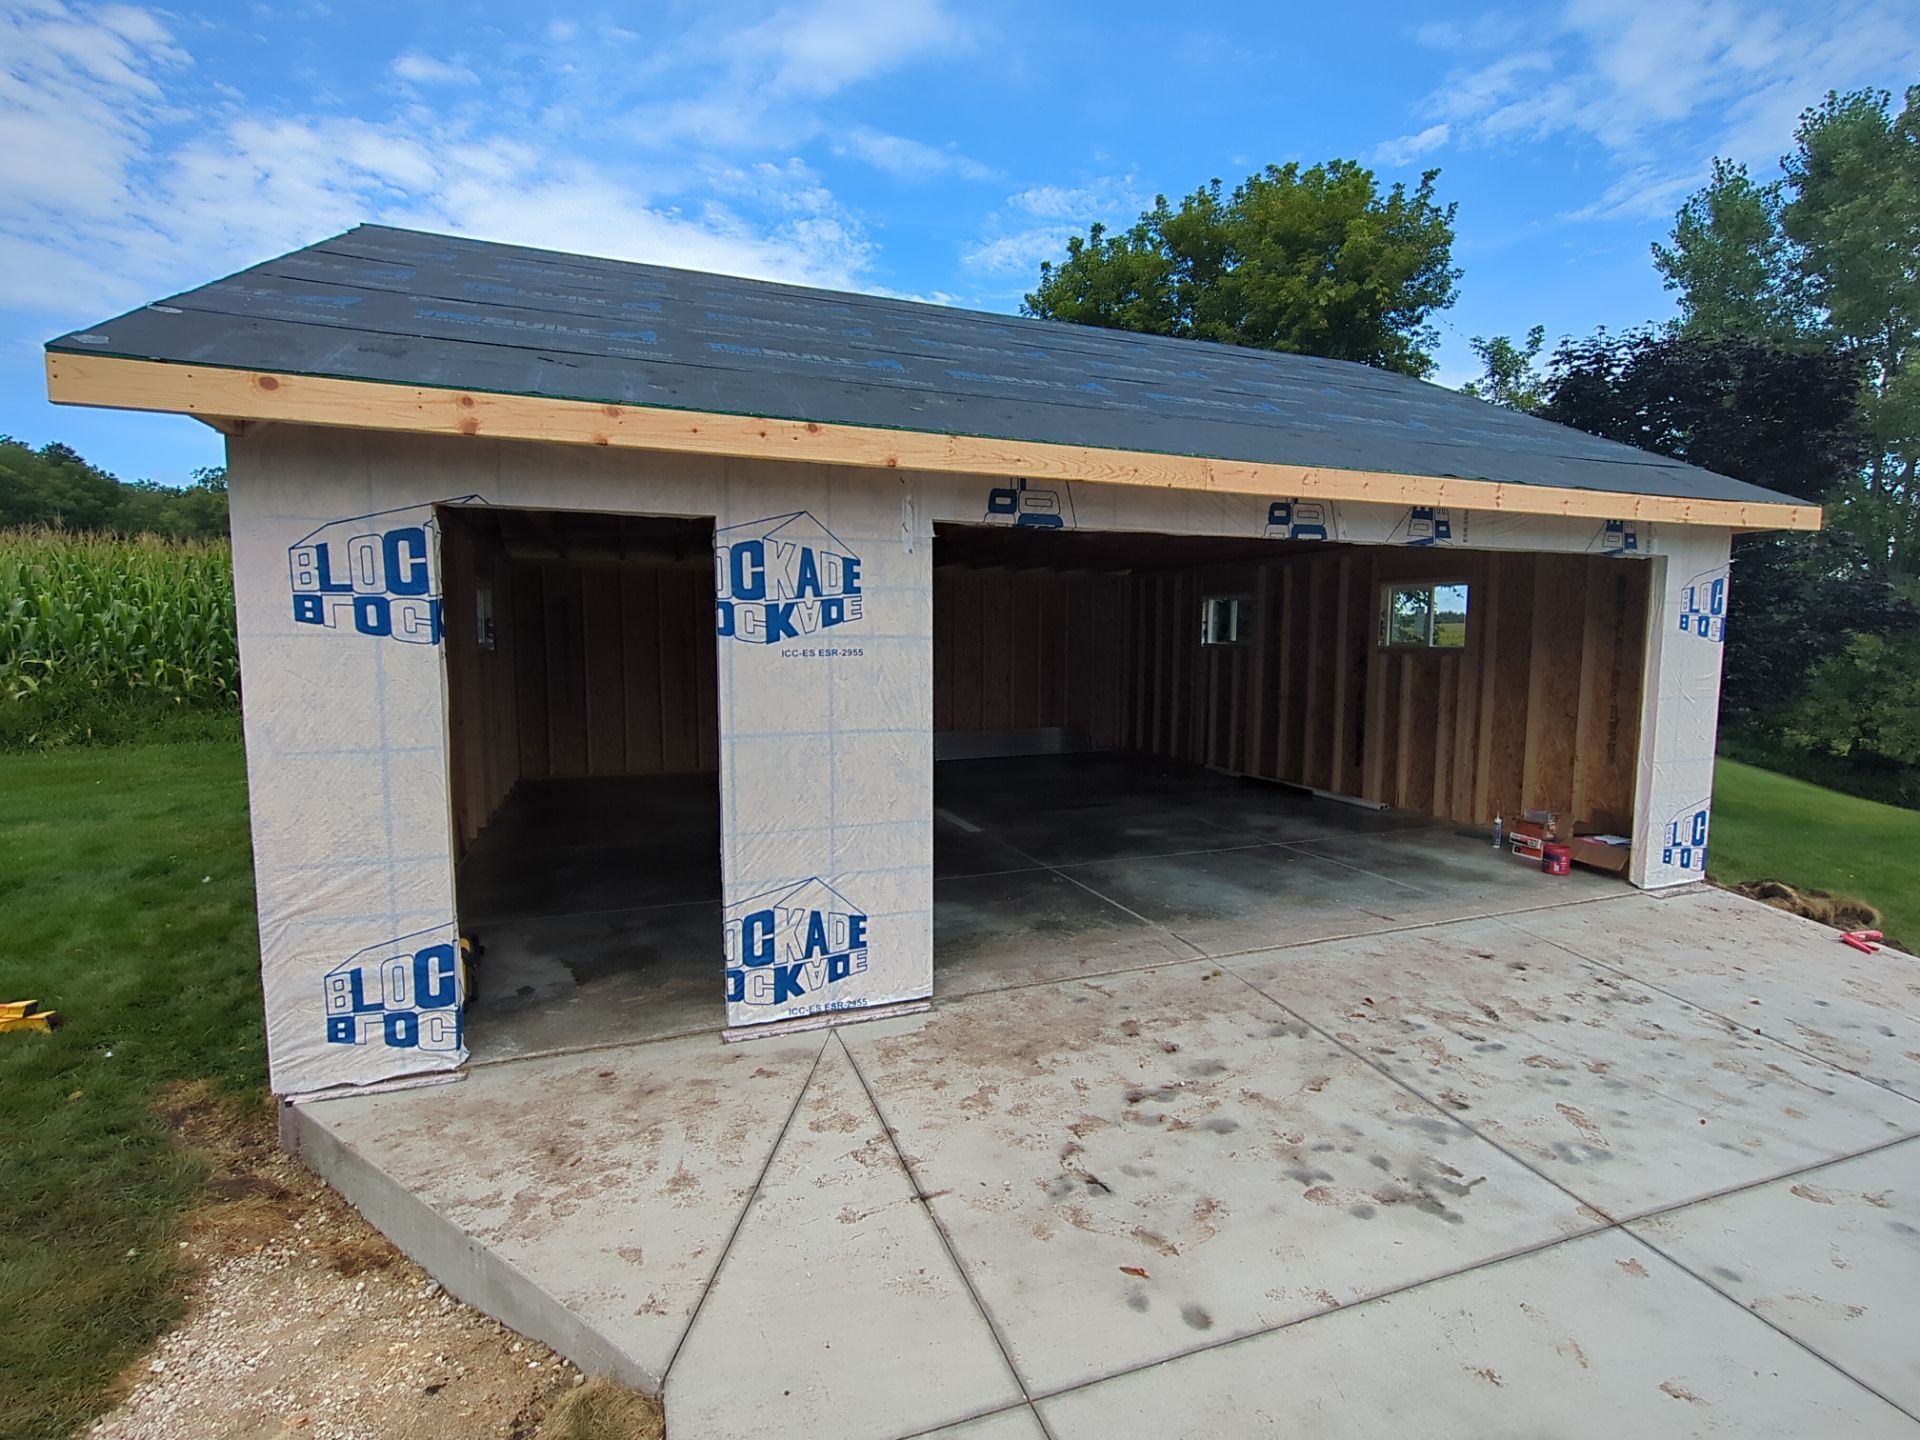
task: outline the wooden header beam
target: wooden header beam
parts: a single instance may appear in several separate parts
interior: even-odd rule
[[[1392,505],[1449,506],[1484,512],[1676,523],[1742,530],[1820,528],[1819,506],[1709,500],[1175,455],[740,416],[262,372],[48,351],[48,395],[54,403],[185,414],[216,423],[271,421],[372,430],[532,441],[872,468],[1047,479]]]

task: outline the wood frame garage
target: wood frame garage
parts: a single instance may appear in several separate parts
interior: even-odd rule
[[[1819,512],[1750,486],[1362,366],[1120,334],[365,227],[51,343],[48,390],[57,402],[185,412],[227,432],[270,1053],[276,1090],[302,1093],[461,1066],[466,1059],[454,865],[526,775],[629,776],[685,726],[692,763],[716,766],[721,935],[709,958],[734,1028],[920,1003],[932,992],[935,734],[1067,730],[1081,743],[1355,795],[1473,826],[1535,806],[1606,818],[1632,838],[1630,880],[1650,888],[1703,874],[1730,534],[1739,529],[1818,526]],[[711,645],[662,620],[670,591],[681,610],[712,597]],[[1420,645],[1378,628],[1399,591],[1424,608]],[[542,684],[482,685],[485,673],[539,652]],[[625,617],[651,594],[651,650]]]

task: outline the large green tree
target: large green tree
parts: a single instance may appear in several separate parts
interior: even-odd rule
[[[1043,263],[1038,286],[1025,299],[1026,313],[1042,318],[1356,361],[1417,376],[1431,373],[1437,336],[1429,317],[1453,303],[1459,271],[1451,262],[1455,206],[1435,201],[1436,171],[1427,171],[1413,190],[1398,182],[1383,193],[1370,170],[1350,160],[1311,166],[1269,166],[1226,193],[1217,178],[1172,207],[1164,196],[1128,230],[1111,234],[1101,224],[1068,240],[1065,260]]]
[[[1654,246],[1654,262],[1680,301],[1682,333],[1697,337],[1744,337],[1841,345],[1863,359],[1862,411],[1872,443],[1865,463],[1827,498],[1840,502],[1840,519],[1868,548],[1885,554],[1897,574],[1920,577],[1920,86],[1914,86],[1896,113],[1890,93],[1870,90],[1830,96],[1802,115],[1779,181],[1757,185],[1740,166],[1718,161],[1708,184],[1682,206],[1668,244]]]
[[[1859,473],[1873,447],[1857,404],[1864,361],[1850,349],[1759,340],[1697,337],[1652,328],[1561,343],[1549,368],[1542,416],[1813,502]],[[1821,664],[1863,636],[1878,637],[1913,625],[1915,614],[1888,581],[1885,563],[1842,528],[1812,534],[1767,532],[1736,537],[1733,554],[1733,606],[1721,700],[1723,721],[1749,738],[1780,742],[1794,730]],[[1800,737],[1847,753],[1834,734]],[[1885,662],[1885,647],[1868,647],[1873,661]]]

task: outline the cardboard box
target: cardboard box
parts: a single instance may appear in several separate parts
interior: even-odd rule
[[[1572,863],[1613,874],[1625,874],[1630,861],[1631,847],[1622,837],[1616,836],[1599,837],[1591,835],[1577,835],[1569,842]]]
[[[1610,874],[1626,874],[1631,858],[1630,834],[1633,827],[1629,818],[1609,812],[1596,812],[1579,818],[1572,827],[1571,856],[1573,863]]]

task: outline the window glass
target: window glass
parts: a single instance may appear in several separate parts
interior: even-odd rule
[[[1465,584],[1437,585],[1432,593],[1434,623],[1432,644],[1439,648],[1462,648],[1466,643],[1468,588]]]
[[[1462,649],[1466,643],[1469,588],[1465,583],[1422,583],[1387,586],[1383,594],[1380,633],[1383,647]]]
[[[1433,595],[1429,587],[1392,587],[1388,593],[1385,633],[1385,643],[1391,646],[1428,646],[1430,638]]]
[[[1207,646],[1236,645],[1245,641],[1246,609],[1243,596],[1213,596],[1204,598],[1202,608],[1202,644]]]

